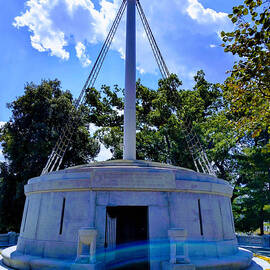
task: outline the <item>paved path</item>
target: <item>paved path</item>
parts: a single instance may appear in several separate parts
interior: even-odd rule
[[[0,254],[0,270],[11,270],[13,269],[9,268],[3,264],[2,260],[2,256]]]
[[[252,252],[253,253],[260,255],[265,256],[270,258],[270,248],[264,248],[256,246],[252,246],[240,245],[239,247],[246,249]],[[253,258],[253,265],[246,270],[266,270],[270,270],[270,264],[267,262],[259,258],[255,258],[257,257]]]
[[[270,268],[270,264],[267,262],[261,259],[257,258],[253,258],[253,261],[251,265],[247,270],[269,270]]]
[[[270,248],[265,248],[254,246],[244,246],[242,245],[239,247],[249,250],[254,253],[265,256],[270,258]]]
[[[270,264],[263,260],[258,258],[253,258],[253,261],[250,267],[247,269],[245,270],[270,270]],[[2,263],[2,258],[0,255],[0,270],[15,270],[13,269],[12,269],[6,266]]]

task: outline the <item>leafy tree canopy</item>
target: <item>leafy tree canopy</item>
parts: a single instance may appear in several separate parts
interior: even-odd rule
[[[225,127],[226,117],[224,113],[219,115],[224,106],[222,99],[222,94],[220,88],[215,84],[207,82],[203,71],[199,71],[195,77],[195,84],[193,90],[187,90],[181,89],[182,83],[176,75],[172,75],[167,79],[159,81],[158,90],[153,90],[143,86],[139,80],[137,84],[137,158],[167,163],[190,168],[194,168],[193,162],[186,144],[185,137],[183,130],[184,126],[184,120],[188,119],[202,140],[204,146],[217,163],[220,168],[224,167],[226,162],[224,162],[225,156],[228,157],[218,144],[225,145],[229,148],[233,146],[233,140],[230,136],[230,132],[225,136],[217,135],[214,139],[213,132],[208,132],[209,124],[213,127],[212,131],[214,131],[214,123],[220,123],[219,132],[221,133]],[[123,126],[123,91],[117,87],[112,90],[108,86],[103,86],[101,93],[95,89],[88,89],[86,97],[86,104],[89,108],[90,113],[89,117],[89,121],[95,124],[99,128],[95,135],[105,146],[111,150],[114,159],[122,158]],[[231,143],[219,142],[225,138],[231,141]],[[225,168],[222,176],[226,177]],[[223,116],[223,122],[219,121]]]
[[[264,130],[268,130],[270,134],[270,51],[270,16],[269,1],[255,0],[245,0],[243,4],[233,8],[233,13],[229,15],[235,26],[235,31],[227,33],[223,32],[220,34],[223,37],[225,52],[230,52],[240,58],[234,65],[229,76],[224,84],[224,96],[230,103],[229,112],[233,114],[236,126],[242,135],[246,132],[251,132],[255,138]],[[270,151],[270,144],[267,144],[266,150]]]
[[[257,139],[258,139],[256,143],[243,149],[243,154],[238,156],[238,172],[241,181],[241,185],[237,187],[237,197],[233,205],[235,216],[235,221],[237,229],[241,231],[248,232],[254,231],[260,227],[260,234],[264,234],[264,221],[270,221],[270,215],[269,209],[270,199],[270,172],[269,168],[270,160],[270,153],[264,153],[259,149],[262,147],[265,135],[261,134]]]
[[[13,224],[14,229],[19,227],[18,218],[21,214],[24,201],[23,186],[29,178],[39,176],[62,130],[68,119],[74,118],[74,112],[73,99],[70,92],[61,90],[60,81],[56,80],[43,80],[39,86],[29,82],[25,87],[25,91],[24,95],[18,98],[7,106],[13,112],[10,121],[2,127],[0,139],[3,147],[3,152],[8,164],[1,164],[0,201],[0,223],[4,228],[8,228],[7,224]],[[76,126],[76,130],[71,144],[65,155],[63,162],[64,167],[85,163],[92,161],[99,151],[99,144],[97,140],[90,137],[89,133],[85,125],[85,119],[80,119]],[[11,203],[10,207],[5,207],[6,203]],[[17,222],[12,221],[16,216]],[[81,110],[86,110],[86,108],[81,108]]]

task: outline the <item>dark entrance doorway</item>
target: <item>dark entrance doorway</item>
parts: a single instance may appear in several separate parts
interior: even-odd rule
[[[148,235],[148,207],[142,206],[118,206],[116,207],[107,207],[106,226],[105,246],[110,247],[110,246],[115,248],[115,256],[113,260],[107,264],[107,269],[136,270],[145,270],[149,269]]]

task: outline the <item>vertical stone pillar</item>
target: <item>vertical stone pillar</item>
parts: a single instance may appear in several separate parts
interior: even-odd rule
[[[89,203],[90,207],[89,220],[89,227],[96,227],[95,220],[96,222],[96,192],[94,191],[90,191],[89,196],[90,194],[90,199]]]
[[[136,160],[136,0],[127,0],[127,13],[126,36],[126,51],[125,74],[125,96],[124,119],[124,149],[123,158],[129,160]]]

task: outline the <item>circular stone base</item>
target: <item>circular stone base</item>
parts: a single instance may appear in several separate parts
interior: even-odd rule
[[[72,269],[77,256],[78,234],[82,228],[87,227],[95,228],[97,232],[96,243],[96,258],[109,268],[111,264],[139,261],[149,257],[150,270],[163,270],[160,264],[170,260],[170,240],[177,236],[170,232],[183,232],[181,240],[187,253],[184,254],[197,269],[244,269],[249,266],[253,255],[246,251],[238,251],[230,199],[232,195],[233,189],[228,182],[209,175],[178,167],[145,161],[129,161],[123,160],[97,163],[69,168],[30,179],[25,187],[26,200],[19,239],[16,248],[4,250],[3,257],[5,263],[17,269]],[[128,245],[123,252],[119,239],[123,238],[120,232],[126,231],[126,227],[135,232],[143,231],[143,240],[141,235],[134,236],[130,235],[124,236],[127,242],[146,241],[147,249],[135,251],[133,245],[130,253]],[[109,253],[111,247],[116,253],[116,257]],[[106,239],[111,239],[109,248]]]
[[[62,260],[46,258],[42,258],[37,256],[24,255],[17,251],[15,246],[6,249],[2,251],[2,255],[4,264],[0,268],[0,270],[9,269],[8,266],[17,269],[23,269],[42,270],[53,269],[70,270],[75,269],[74,266],[75,266],[74,261],[66,260]],[[260,266],[263,262],[255,258],[255,259],[250,266],[252,255],[252,253],[246,250],[240,248],[238,253],[234,255],[229,256],[225,256],[218,258],[211,258],[191,259],[191,265],[194,265],[196,270],[219,270],[217,269],[224,270],[226,269],[231,270],[237,270],[241,269],[252,270],[259,270],[268,269]],[[106,268],[97,262],[96,266],[92,264],[91,269],[104,269]],[[264,267],[268,265],[264,263]]]

